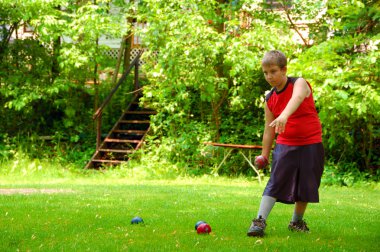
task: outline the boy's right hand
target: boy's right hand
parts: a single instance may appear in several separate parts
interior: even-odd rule
[[[254,164],[258,169],[262,169],[266,168],[266,167],[269,163],[267,158],[261,155],[260,156],[256,156],[255,159]]]

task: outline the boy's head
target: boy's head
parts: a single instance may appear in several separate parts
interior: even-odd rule
[[[277,90],[281,90],[286,85],[287,79],[287,60],[285,55],[280,51],[276,50],[272,50],[272,51],[267,52],[264,56],[262,60],[262,69],[266,80],[271,86],[276,88]]]
[[[268,51],[264,56],[262,60],[262,66],[268,66],[275,65],[282,69],[283,68],[287,66],[287,59],[286,57],[281,51],[277,50],[271,50],[273,51]]]

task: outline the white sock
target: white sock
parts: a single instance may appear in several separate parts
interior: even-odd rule
[[[301,221],[303,218],[303,214],[298,214],[295,212],[294,212],[292,217],[292,221],[295,222]]]
[[[270,196],[263,196],[261,201],[260,206],[257,217],[258,219],[260,216],[264,219],[268,219],[267,218],[273,207],[276,202],[277,199]]]

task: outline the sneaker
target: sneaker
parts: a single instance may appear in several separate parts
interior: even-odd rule
[[[299,220],[301,221],[297,221],[295,222],[291,221],[288,226],[288,228],[290,231],[305,232],[309,232],[309,228],[307,227],[307,223],[303,220]]]
[[[266,227],[266,223],[265,219],[263,219],[260,215],[259,218],[253,220],[251,225],[247,233],[248,236],[260,236],[260,237],[264,236],[264,231]]]

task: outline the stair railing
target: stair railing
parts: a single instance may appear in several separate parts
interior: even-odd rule
[[[143,53],[142,49],[139,53],[130,64],[119,80],[116,85],[111,91],[107,97],[101,105],[96,111],[93,116],[93,120],[96,120],[97,136],[96,146],[96,150],[98,150],[100,146],[101,142],[101,133],[102,115],[103,111],[105,108],[109,103],[112,97],[125,80],[133,68],[134,68],[134,89],[133,93],[140,89],[138,74],[139,76],[139,60],[141,56]]]

